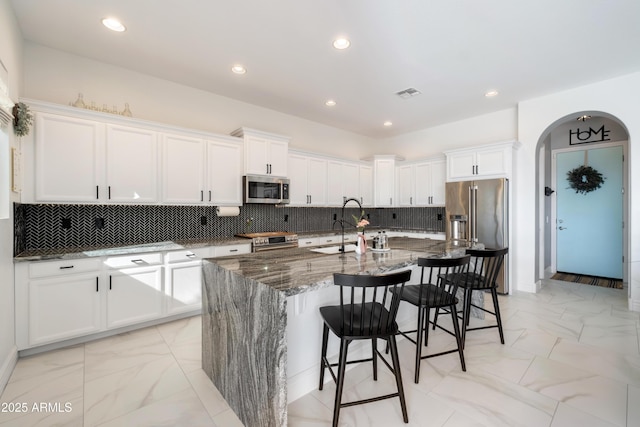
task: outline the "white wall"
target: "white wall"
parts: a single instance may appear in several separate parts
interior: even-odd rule
[[[9,211],[10,218],[0,220],[0,270],[0,392],[3,390],[15,365],[17,358],[17,350],[15,345],[14,324],[13,253],[13,211],[12,207]],[[22,36],[17,26],[12,8],[8,0],[0,0],[0,58],[8,71],[9,95],[11,99],[18,100],[20,93],[22,70]],[[14,147],[18,144],[10,126],[0,130],[8,135],[9,146]],[[15,193],[10,192],[10,202],[17,201],[19,196]],[[0,185],[10,186],[9,182],[3,181]]]
[[[111,109],[115,104],[121,111],[125,103],[129,103],[134,117],[147,120],[227,135],[239,127],[248,127],[291,137],[291,147],[308,151],[337,155],[349,159],[356,160],[362,158],[362,148],[368,146],[370,138],[344,131],[294,116],[285,114],[121,68],[31,43],[25,41],[24,58],[24,91],[20,96],[66,105],[78,98],[78,93],[83,93],[86,104],[94,101],[100,108],[104,103]]]
[[[519,140],[523,145],[518,154],[518,166],[515,170],[519,191],[514,194],[514,203],[519,207],[515,226],[517,231],[515,244],[518,249],[514,260],[514,270],[519,287],[534,290],[534,264],[536,243],[535,238],[535,210],[536,201],[535,186],[537,145],[541,137],[545,137],[548,130],[555,122],[568,115],[583,111],[601,111],[616,117],[626,126],[629,136],[628,150],[629,170],[629,209],[631,213],[640,211],[640,168],[631,166],[640,164],[640,151],[638,147],[640,140],[640,72],[523,102],[518,105],[519,117]],[[640,225],[633,220],[639,217],[633,214],[629,216],[628,233],[630,245],[629,252],[630,274],[629,285],[631,310],[640,311]]]

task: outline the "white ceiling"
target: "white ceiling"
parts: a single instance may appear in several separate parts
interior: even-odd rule
[[[25,39],[48,46],[250,103],[376,138],[388,137],[516,106],[516,102],[640,70],[640,1],[636,0],[214,0],[11,0]],[[118,17],[129,29],[123,33],[114,33],[101,26],[102,17]],[[351,40],[351,48],[340,52],[332,47],[332,40],[342,34]],[[404,100],[394,94],[411,86],[423,94]],[[229,72],[234,63],[243,63],[249,72],[241,76]],[[495,98],[486,98],[483,94],[493,88],[501,93]],[[323,105],[329,97],[338,103],[333,109]],[[382,126],[385,120],[393,121],[391,128]]]

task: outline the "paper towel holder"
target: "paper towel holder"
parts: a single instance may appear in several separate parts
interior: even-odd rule
[[[240,210],[238,206],[219,206],[217,207],[216,208],[216,213],[218,217],[222,217],[239,216],[240,212]]]

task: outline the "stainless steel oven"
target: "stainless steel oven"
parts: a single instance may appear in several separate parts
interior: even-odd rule
[[[284,248],[298,247],[298,238],[297,234],[289,232],[264,232],[260,233],[237,234],[236,236],[250,239],[252,240],[252,248],[253,252],[275,249]]]
[[[252,175],[247,175],[243,177],[243,183],[244,203],[279,204],[289,204],[289,189],[290,181],[286,178],[278,178],[266,176]]]

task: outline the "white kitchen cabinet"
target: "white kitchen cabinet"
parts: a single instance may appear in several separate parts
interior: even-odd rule
[[[268,175],[280,177],[287,177],[288,148],[289,138],[252,129],[245,128],[241,128],[231,133],[232,136],[242,137],[244,141],[244,166],[245,174],[264,175]]]
[[[180,204],[199,204],[205,202],[205,191],[206,169],[206,145],[203,139],[173,134],[163,134],[162,175],[162,199],[163,203]]]
[[[323,158],[294,153],[290,153],[288,157],[288,162],[289,178],[291,182],[290,191],[290,206],[325,206],[327,194],[327,161]]]
[[[366,165],[359,165],[359,193],[360,201],[363,207],[368,206],[372,206],[374,202],[373,179],[373,167]]]
[[[374,205],[377,207],[389,207],[394,206],[395,198],[395,173],[396,157],[394,156],[380,155],[382,156],[374,156]]]
[[[104,165],[102,161],[104,154],[104,125],[94,121],[53,114],[41,113],[36,113],[34,130],[35,138],[35,200],[45,202],[95,202],[106,196],[106,189],[104,185]]]
[[[328,191],[327,202],[329,206],[342,206],[346,199],[353,198],[360,200],[359,177],[359,171],[358,164],[333,160],[328,161],[327,187]]]
[[[506,142],[465,149],[451,150],[445,152],[447,160],[447,182],[459,181],[473,179],[484,179],[505,177],[510,178],[512,171],[512,158],[513,142]]]
[[[208,188],[205,200],[215,205],[222,206],[238,206],[242,205],[242,146],[234,141],[228,141],[220,139],[207,141],[207,148]]]
[[[161,266],[143,267],[108,271],[108,282],[106,310],[107,328],[115,328],[160,318],[163,313],[163,302]]]
[[[107,197],[110,202],[118,202],[153,203],[158,201],[158,152],[157,133],[147,129],[128,127],[117,125],[106,125],[106,171]]]
[[[445,164],[444,160],[431,160],[418,163],[399,166],[397,168],[397,192],[398,202],[400,206],[425,206],[444,205],[445,183]]]
[[[194,250],[184,250],[168,252],[165,257],[165,270],[164,291],[166,306],[166,315],[171,315],[188,312],[196,310],[201,310],[202,296],[202,258],[213,256],[213,248],[208,247]]]
[[[31,347],[99,332],[103,329],[101,321],[101,297],[104,287],[100,259],[90,259],[88,260],[28,262],[15,264],[15,290],[16,344],[19,350]]]

